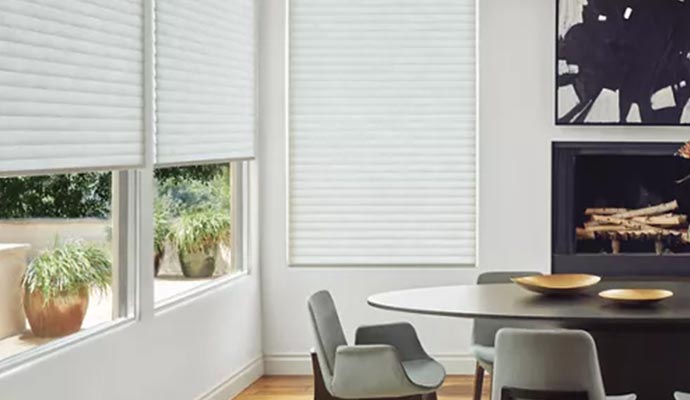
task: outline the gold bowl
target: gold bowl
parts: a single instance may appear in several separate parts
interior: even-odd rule
[[[601,281],[601,277],[593,275],[583,274],[556,274],[552,275],[538,275],[523,277],[513,278],[512,281],[526,289],[537,293],[551,295],[566,295],[579,294],[585,289],[597,284]]]
[[[669,290],[659,289],[611,289],[600,292],[599,295],[602,298],[623,304],[643,304],[654,303],[671,297],[675,294]]]

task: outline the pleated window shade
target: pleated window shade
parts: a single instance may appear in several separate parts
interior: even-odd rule
[[[156,156],[158,165],[166,165],[254,158],[255,116],[255,15],[254,0],[158,0],[156,19],[157,40],[156,51],[157,119]]]
[[[1,0],[0,5],[0,175],[16,175],[26,173],[69,171],[79,169],[113,169],[139,166],[144,163],[143,84],[143,5],[141,0]]]
[[[293,265],[453,265],[475,264],[476,177],[475,0],[292,0],[290,9],[289,102],[289,262]]]

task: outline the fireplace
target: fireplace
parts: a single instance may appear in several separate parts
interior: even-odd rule
[[[687,234],[690,211],[690,179],[683,180],[690,172],[690,161],[673,155],[681,143],[664,143],[558,142],[553,144],[552,253],[552,269],[554,273],[592,273],[605,276],[690,276],[690,241]]]

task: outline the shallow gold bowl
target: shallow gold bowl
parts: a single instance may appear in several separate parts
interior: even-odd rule
[[[512,281],[528,290],[542,294],[556,295],[575,294],[581,293],[585,289],[597,284],[601,281],[601,277],[593,275],[583,274],[556,274],[552,275],[537,275],[517,278],[513,278]]]
[[[654,303],[671,297],[675,294],[668,290],[658,289],[611,289],[600,292],[599,296],[605,299],[625,304],[633,304]]]

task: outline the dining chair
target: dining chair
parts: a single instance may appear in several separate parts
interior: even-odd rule
[[[546,325],[530,322],[504,320],[500,321],[488,319],[475,319],[472,332],[471,351],[476,359],[473,400],[481,400],[485,371],[491,372],[492,366],[494,361],[495,353],[494,343],[496,334],[501,328],[510,327],[542,327]],[[502,271],[498,272],[488,272],[480,274],[477,279],[477,284],[481,285],[486,284],[493,284],[510,283],[512,278],[537,275],[541,275],[541,272],[525,271]]]
[[[443,367],[425,352],[412,325],[405,323],[399,323],[359,327],[356,332],[355,345],[348,345],[342,327],[332,296],[326,291],[321,291],[312,295],[308,301],[308,308],[316,345],[312,355],[312,361],[314,376],[314,400],[363,399],[437,400],[436,391],[443,383],[446,375]]]
[[[609,396],[605,394],[595,343],[590,334],[584,331],[559,329],[540,330],[530,329],[504,328],[500,330],[496,339],[496,358],[495,356],[492,393],[494,399],[505,400],[636,400],[636,395]]]
[[[675,392],[674,395],[675,400],[690,400],[690,393],[679,392]]]

